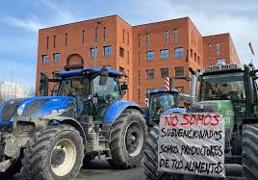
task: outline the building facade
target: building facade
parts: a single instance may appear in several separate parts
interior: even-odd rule
[[[39,32],[36,91],[38,95],[39,91],[39,74],[42,72],[46,73],[49,77],[53,77],[57,71],[77,69],[95,66],[108,66],[121,71],[128,75],[127,81],[129,89],[124,99],[133,100],[143,106],[145,105],[145,100],[147,91],[154,88],[160,88],[164,87],[164,77],[189,76],[189,67],[196,69],[201,69],[204,67],[215,64],[219,61],[223,61],[226,63],[240,63],[240,61],[229,33],[210,36],[203,36],[188,17],[147,24],[132,26],[117,15],[113,15],[59,26],[42,29]],[[175,80],[175,86],[187,94],[190,89],[189,83],[184,80]]]

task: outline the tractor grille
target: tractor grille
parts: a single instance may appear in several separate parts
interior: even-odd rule
[[[11,119],[16,110],[16,107],[17,105],[20,101],[20,99],[15,99],[17,100],[13,100],[9,101],[9,103],[4,105],[1,113],[1,118],[3,121],[7,121]]]

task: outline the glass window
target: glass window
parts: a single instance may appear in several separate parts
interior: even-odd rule
[[[190,49],[190,57],[193,58],[193,49]]]
[[[98,48],[91,48],[90,51],[90,55],[92,58],[96,58],[98,53]]]
[[[95,42],[99,41],[98,40],[98,28],[96,26],[95,31]]]
[[[59,96],[73,96],[77,98],[86,98],[90,93],[90,82],[88,78],[75,78],[71,79],[67,79],[62,81],[61,84],[59,92]]]
[[[178,41],[178,30],[176,29],[174,29],[174,43],[177,43]]]
[[[220,43],[216,43],[216,55],[220,55]]]
[[[245,100],[246,98],[244,83],[242,73],[241,75],[237,75],[219,76],[220,75],[212,76],[208,76],[203,79],[201,84],[201,95],[200,93],[201,100],[218,100],[222,99],[227,100]]]
[[[153,79],[154,79],[154,69],[149,69],[147,70],[146,71],[146,76],[148,80]]]
[[[104,56],[111,56],[112,54],[112,46],[104,46]]]
[[[177,57],[175,58],[179,57],[183,57],[184,55],[184,48],[180,47],[181,48],[175,48],[174,51],[174,57]]]
[[[165,43],[168,44],[169,44],[169,31],[165,31]]]
[[[146,33],[146,47],[149,47],[150,36],[149,33]]]
[[[138,47],[142,46],[141,45],[141,39],[140,34],[136,35],[138,36],[137,40],[138,38]]]
[[[160,69],[161,75],[161,77],[166,78],[164,77],[169,77],[169,69],[167,68],[162,68]]]
[[[180,67],[175,67],[175,76],[184,76],[184,67],[182,66],[178,66]]]
[[[106,27],[103,27],[103,29],[104,41],[106,41]]]
[[[146,59],[149,60],[154,60],[154,52],[152,51],[148,51],[146,54]]]
[[[162,49],[164,50],[160,50],[160,54],[162,59],[168,59],[169,53],[168,54],[168,49]]]
[[[49,61],[48,55],[42,55],[42,62],[43,64],[47,64]]]
[[[161,94],[154,94],[151,98],[150,102],[151,102],[150,106],[151,108],[151,112],[156,112],[154,113],[155,115],[153,116],[157,116],[156,115],[169,109],[175,105],[175,100],[173,95],[168,93],[163,93]]]
[[[85,40],[85,32],[86,31],[82,30],[82,44],[84,44]]]
[[[119,55],[122,57],[124,57],[124,48],[120,47],[119,50]]]
[[[59,53],[55,53],[54,55],[53,53],[53,59],[55,63],[59,62],[60,56],[60,54]]]
[[[120,98],[121,94],[120,93],[120,87],[119,83],[115,78],[109,77],[108,77],[106,85],[103,86],[99,85],[99,80],[100,76],[98,76],[93,79],[93,89],[92,89],[94,97],[95,96],[102,97],[108,100],[115,100],[119,98]]]

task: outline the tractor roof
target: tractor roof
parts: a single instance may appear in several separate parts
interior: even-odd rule
[[[101,67],[94,67],[90,68],[78,70],[76,70],[68,71],[58,72],[57,75],[58,76],[61,78],[66,78],[80,76],[91,76],[96,75],[101,73],[102,69]],[[122,72],[115,70],[111,68],[106,68],[108,72],[108,75],[114,77],[120,77],[124,75]]]
[[[165,89],[154,89],[149,91],[148,94],[149,97],[155,94],[164,93],[178,94],[180,92],[176,89],[175,88],[171,89],[170,91],[168,91]]]
[[[206,75],[221,74],[228,73],[239,72],[244,71],[244,66],[235,64],[218,64],[220,65],[208,66],[208,67],[201,71],[200,75]]]

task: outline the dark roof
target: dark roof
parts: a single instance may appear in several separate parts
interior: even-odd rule
[[[88,76],[99,74],[101,72],[102,68],[98,67],[94,67],[90,68],[78,70],[76,70],[68,71],[58,72],[57,75],[58,76],[61,78],[66,78],[70,77],[83,76],[90,75]],[[111,68],[106,68],[109,74],[109,76],[119,77],[123,76],[123,73],[119,71],[115,70],[114,70]]]
[[[170,91],[168,91],[165,89],[158,89],[150,90],[148,93],[149,96],[156,94],[163,93],[170,93],[175,94],[180,92],[176,89],[175,88],[171,89]]]

